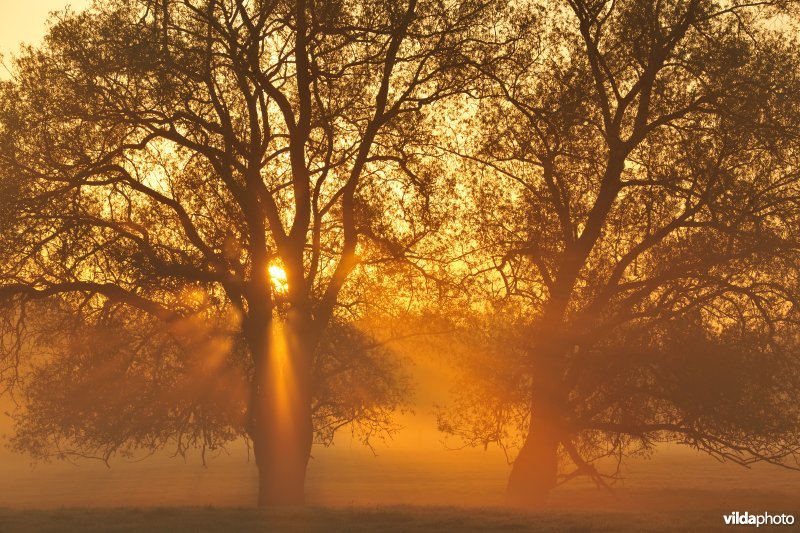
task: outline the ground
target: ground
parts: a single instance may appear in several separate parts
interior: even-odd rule
[[[629,513],[617,512],[516,512],[502,509],[446,507],[401,506],[397,507],[350,507],[334,508],[314,507],[302,509],[268,509],[211,507],[82,509],[26,510],[0,509],[0,533],[37,532],[82,533],[105,532],[278,532],[301,533],[328,532],[398,532],[447,533],[476,532],[635,531],[639,532],[710,531],[726,529],[721,518],[726,510],[710,511]],[[736,530],[746,530],[741,525]]]
[[[420,443],[413,440],[377,450],[377,455],[353,442],[315,451],[307,482],[307,509],[261,511],[254,508],[257,491],[257,472],[253,464],[241,458],[247,451],[233,450],[210,461],[206,467],[189,457],[187,462],[156,456],[142,462],[114,461],[111,468],[93,462],[38,464],[33,468],[21,457],[0,450],[0,533],[33,532],[250,532],[428,532],[432,533],[554,531],[748,531],[746,526],[725,527],[722,516],[735,512],[792,514],[800,520],[800,473],[769,465],[743,468],[679,449],[662,449],[650,459],[633,459],[624,471],[625,477],[612,492],[600,491],[587,481],[573,481],[554,491],[548,513],[516,513],[501,508],[509,468],[502,453],[464,450],[420,450]],[[774,526],[765,530],[792,531],[792,526]]]

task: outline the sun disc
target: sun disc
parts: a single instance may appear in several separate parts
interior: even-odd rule
[[[273,288],[278,292],[286,292],[288,289],[288,280],[286,272],[281,266],[274,264],[269,266],[268,271]]]

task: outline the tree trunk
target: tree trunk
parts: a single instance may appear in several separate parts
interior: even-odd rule
[[[531,403],[531,421],[524,443],[511,469],[507,486],[507,501],[512,505],[533,508],[542,507],[547,504],[550,493],[556,486],[559,462],[559,447],[564,434],[564,424],[566,408],[566,395],[564,391],[565,360],[564,356],[571,345],[560,333],[563,329],[562,320],[571,285],[571,281],[557,291],[561,296],[550,301],[541,326],[541,344],[532,352],[536,355],[531,368],[534,379]]]
[[[304,483],[313,440],[310,380],[310,366],[311,358],[308,345],[291,332],[292,328],[276,320],[270,320],[269,330],[263,343],[267,347],[258,355],[254,350],[255,372],[251,402],[250,424],[248,430],[253,443],[254,454],[259,473],[258,506],[304,505]]]
[[[530,429],[523,445],[512,467],[507,487],[507,495],[509,503],[513,505],[533,508],[542,507],[547,504],[550,492],[555,487],[558,467],[558,450],[560,443],[560,432],[556,422],[552,417],[534,414]]]
[[[563,368],[558,356],[564,351],[557,346],[541,351],[543,355],[536,368],[533,395],[531,402],[531,423],[524,443],[512,467],[507,487],[507,494],[509,504],[537,509],[546,505],[551,491],[556,485],[559,457],[559,447],[563,436],[565,404],[565,400],[561,386]]]
[[[305,479],[307,466],[310,455],[313,433],[310,416],[302,418],[294,417],[287,421],[273,418],[254,431],[253,440],[254,453],[259,474],[259,483],[258,506],[296,506],[303,505],[305,501]]]

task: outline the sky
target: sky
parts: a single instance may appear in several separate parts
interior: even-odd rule
[[[67,6],[71,6],[75,11],[90,6],[90,0],[72,0],[68,1],[60,0],[0,0],[0,53],[7,59],[10,54],[16,51],[21,43],[36,44],[41,40],[46,30],[46,23],[50,12],[63,9]]]

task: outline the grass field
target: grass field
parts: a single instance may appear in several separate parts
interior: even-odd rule
[[[748,531],[746,526],[725,527],[722,516],[734,511],[756,513],[791,513],[800,519],[800,473],[764,465],[748,469],[719,463],[701,455],[663,451],[650,460],[632,461],[626,471],[626,480],[612,493],[600,492],[589,483],[571,483],[554,492],[548,513],[520,513],[501,508],[508,471],[504,458],[481,452],[440,452],[427,454],[385,450],[375,457],[367,449],[342,447],[316,452],[307,478],[307,509],[259,510],[253,508],[257,492],[257,470],[236,454],[220,457],[204,468],[195,464],[156,458],[140,463],[116,462],[111,469],[94,463],[41,465],[34,470],[9,455],[4,462],[0,453],[0,533],[33,532],[270,532],[427,532],[431,533],[557,531],[661,531],[665,532]],[[791,527],[775,526],[758,530],[792,531]]]
[[[446,507],[403,506],[399,507],[364,507],[263,510],[248,508],[150,508],[25,510],[0,509],[0,533],[35,532],[83,533],[102,532],[279,532],[302,533],[325,532],[416,532],[435,533],[486,532],[625,531],[710,531],[726,529],[722,520],[723,512],[651,513],[555,512],[545,513],[526,513],[497,509]],[[740,525],[736,530],[746,529]]]

